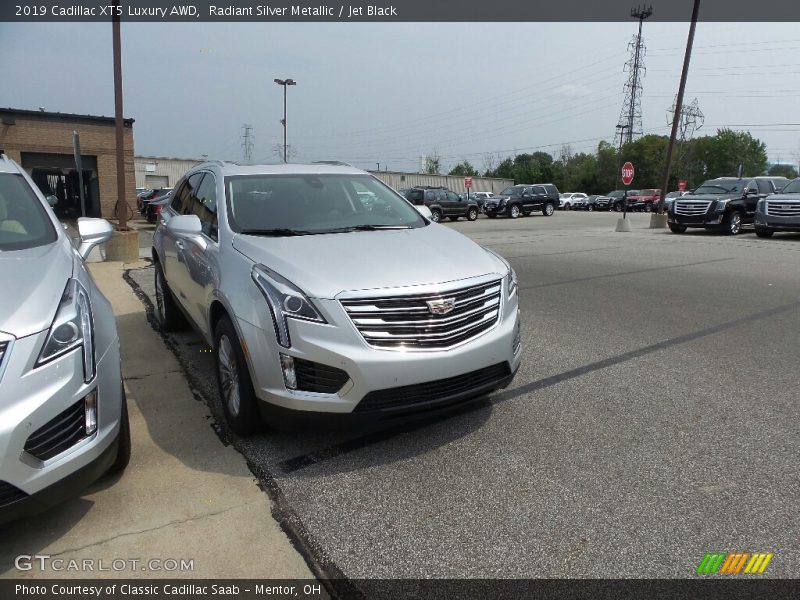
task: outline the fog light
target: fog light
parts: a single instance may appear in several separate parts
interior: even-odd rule
[[[295,371],[294,361],[292,357],[284,354],[280,352],[280,361],[285,385],[288,389],[293,390],[297,389],[297,381]]]
[[[85,427],[85,435],[88,436],[93,435],[97,430],[98,425],[97,416],[97,390],[92,390],[84,399]]]

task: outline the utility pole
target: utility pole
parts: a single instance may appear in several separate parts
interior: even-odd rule
[[[377,167],[377,171],[380,171],[380,163],[378,162],[376,163]]]
[[[638,33],[629,44],[632,54],[625,66],[629,73],[629,78],[625,85],[625,91],[626,97],[619,120],[620,123],[627,123],[627,127],[625,143],[631,143],[636,133],[641,133],[641,104],[642,80],[644,68],[644,57],[645,49],[642,39],[643,22],[653,14],[652,6],[648,7],[640,6],[631,9],[630,16],[639,20]]]
[[[686,48],[679,86],[678,94],[676,100],[671,133],[667,151],[666,161],[664,175],[664,183],[662,187],[658,210],[659,215],[663,215],[664,200],[669,180],[671,169],[672,154],[682,109],[685,87],[687,78],[698,16],[700,0],[694,0],[691,22],[688,35]]]
[[[243,141],[242,143],[243,149],[243,162],[246,164],[250,164],[252,161],[252,154],[253,144],[251,134],[253,128],[252,125],[247,124],[243,124],[242,127],[244,129],[244,133],[242,137]]]
[[[118,226],[121,231],[127,231],[127,215],[128,207],[126,198],[125,179],[124,134],[123,100],[122,85],[121,44],[120,17],[117,12],[112,18],[112,34],[115,110],[116,171],[117,183],[117,198],[116,205],[119,224]],[[119,0],[115,0],[115,5],[120,6]]]
[[[293,79],[289,78],[282,80],[277,78],[273,81],[279,85],[283,86],[284,106],[283,118],[281,122],[283,126],[284,136],[283,144],[284,152],[284,163],[288,163],[287,156],[287,87],[296,85],[297,84]]]

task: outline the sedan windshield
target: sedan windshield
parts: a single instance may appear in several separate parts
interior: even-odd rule
[[[43,206],[26,181],[21,175],[13,174],[0,174],[0,251],[22,250],[55,242],[57,238],[55,230]]]
[[[786,194],[800,194],[800,179],[795,179],[786,185],[781,191],[781,193]]]
[[[305,175],[261,175],[231,176],[225,179],[230,226],[235,232],[269,235],[300,235],[424,227],[426,222],[413,206],[388,187],[369,175],[343,175],[335,174]]]
[[[721,180],[711,180],[705,182],[695,190],[694,194],[725,194],[735,192],[741,192],[744,188],[745,182],[738,180],[733,181]]]

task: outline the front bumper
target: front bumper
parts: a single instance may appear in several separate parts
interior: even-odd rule
[[[115,337],[102,356],[98,357],[95,379],[88,384],[84,382],[82,354],[79,348],[47,364],[33,368],[47,332],[43,332],[13,341],[5,357],[0,390],[0,480],[22,492],[26,498],[0,507],[0,522],[53,504],[99,477],[113,461],[119,430],[122,400],[119,342]],[[28,438],[38,430],[53,423],[54,418],[78,403],[93,390],[97,390],[97,428],[96,433],[78,440],[51,458],[41,460],[24,450]]]
[[[506,214],[507,210],[507,205],[498,205],[494,204],[492,205],[484,204],[483,210],[484,214],[491,215],[502,215]]]
[[[431,403],[414,402],[412,410],[433,409],[481,395],[509,384],[519,367],[522,353],[519,342],[520,330],[518,301],[515,295],[510,301],[504,300],[498,322],[483,334],[456,347],[440,351],[414,351],[378,350],[368,345],[337,300],[314,300],[329,323],[325,325],[301,321],[289,320],[292,349],[278,348],[273,328],[263,329],[240,319],[238,325],[249,355],[249,365],[256,396],[266,404],[265,409],[275,408],[312,413],[352,414],[368,394],[433,383],[473,373],[494,365],[505,364],[507,369],[496,377],[481,381],[468,389],[456,389],[454,394],[438,395]],[[348,379],[336,394],[299,391],[287,389],[280,366],[279,352],[300,359],[311,361],[346,372]]]
[[[790,216],[786,217],[770,215],[758,211],[755,213],[754,224],[757,229],[764,229],[780,231],[800,231],[800,217]]]
[[[691,227],[714,228],[719,227],[723,224],[724,213],[707,213],[700,215],[693,216],[677,215],[673,212],[668,213],[668,222],[679,225],[683,225],[687,227]]]

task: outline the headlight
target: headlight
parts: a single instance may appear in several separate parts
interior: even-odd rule
[[[506,277],[506,280],[508,292],[508,298],[512,298],[517,291],[518,281],[516,273],[513,268],[509,266],[509,271]]]
[[[70,278],[63,293],[54,319],[37,362],[37,366],[44,364],[71,351],[79,346],[83,346],[84,379],[86,383],[94,378],[96,367],[94,345],[94,329],[91,305],[88,293],[78,280]]]
[[[765,213],[766,204],[766,200],[763,198],[757,202],[756,211],[761,213]]]
[[[723,212],[725,209],[730,199],[724,199],[722,200],[717,200],[716,209],[717,212]]]
[[[327,323],[305,294],[296,286],[280,275],[263,265],[255,265],[252,271],[252,278],[266,299],[271,313],[278,343],[285,348],[291,347],[291,342],[288,330],[287,319],[290,318],[321,323]]]

